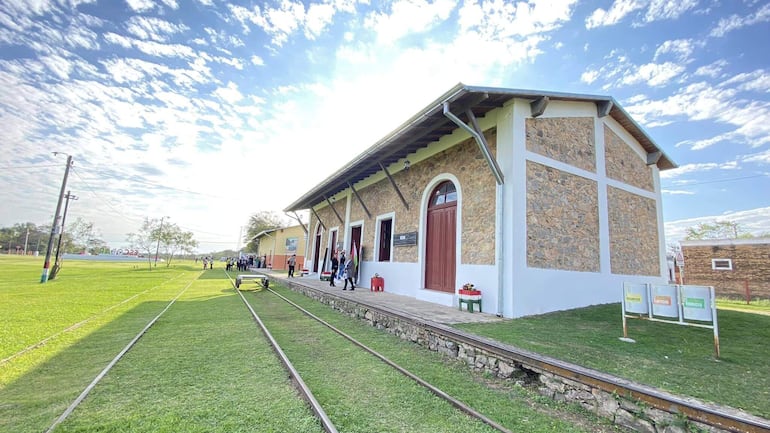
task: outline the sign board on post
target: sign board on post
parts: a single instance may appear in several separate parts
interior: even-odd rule
[[[624,282],[622,288],[623,332],[622,341],[634,342],[627,335],[627,318],[642,318],[653,321],[713,329],[715,354],[718,359],[720,355],[717,316],[714,289],[709,286],[661,285],[630,283]],[[678,321],[662,319],[657,317],[669,317]],[[639,317],[646,314],[648,317]],[[711,322],[706,325],[702,322]],[[688,320],[699,322],[688,322]],[[632,313],[637,315],[628,315]]]
[[[654,316],[661,316],[675,318],[679,318],[679,304],[678,289],[676,285],[652,285],[652,308]]]

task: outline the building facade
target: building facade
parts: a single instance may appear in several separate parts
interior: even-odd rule
[[[263,231],[254,237],[259,241],[256,256],[266,259],[266,267],[276,270],[288,270],[288,258],[296,253],[296,262],[295,269],[298,276],[305,263],[305,250],[307,242],[307,229],[302,225],[288,226],[290,227],[272,229]]]
[[[686,284],[713,286],[717,296],[721,297],[747,299],[770,299],[770,238],[757,239],[695,240],[686,240],[680,241],[681,250],[684,259],[683,278]]]
[[[467,282],[481,290],[484,311],[510,318],[620,300],[622,281],[667,282],[659,171],[676,167],[613,99],[605,97],[472,87],[459,84],[288,207],[286,211],[310,209],[307,268],[316,273],[326,269],[333,250],[359,251],[361,284],[368,286],[369,278],[376,273],[385,279],[385,290],[445,305],[458,305],[458,290]]]

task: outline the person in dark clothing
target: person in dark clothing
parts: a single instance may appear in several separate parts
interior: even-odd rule
[[[343,273],[343,277],[345,280],[345,285],[343,290],[347,290],[348,281],[352,287],[350,289],[351,291],[355,289],[353,278],[353,261],[351,260],[346,261]]]
[[[331,260],[331,271],[330,286],[335,287],[336,287],[335,283],[335,279],[337,276],[338,269],[339,265],[339,262],[336,256],[336,254],[333,254]]]
[[[288,264],[288,278],[293,278],[294,276],[295,267],[296,263],[296,253],[289,258],[287,262]]]

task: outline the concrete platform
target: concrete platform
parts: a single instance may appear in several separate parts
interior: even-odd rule
[[[341,280],[336,287],[329,286],[329,282],[320,280],[318,274],[311,274],[301,277],[287,278],[285,272],[275,272],[262,269],[261,271],[270,276],[271,280],[283,283],[299,284],[347,299],[356,301],[362,304],[374,307],[381,307],[425,320],[443,324],[497,322],[505,320],[493,314],[486,313],[461,311],[456,307],[445,306],[415,299],[411,297],[390,293],[386,291],[370,291],[368,284],[357,288],[353,291],[343,291],[344,284]]]

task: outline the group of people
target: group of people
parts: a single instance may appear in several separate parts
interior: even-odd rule
[[[239,272],[242,271],[246,271],[249,267],[254,265],[254,260],[253,256],[247,257],[243,256],[237,259],[233,258],[226,258],[226,270],[230,272],[233,268],[235,266]]]
[[[338,258],[336,253],[332,255],[331,262],[331,271],[330,286],[335,287],[335,279],[343,279],[345,283],[343,290],[347,290],[348,283],[350,283],[351,291],[355,289],[353,278],[354,271],[353,260],[346,260],[344,251],[340,253],[339,258]]]
[[[203,264],[203,270],[209,269],[213,269],[213,263],[214,261],[213,257],[209,257],[208,256],[201,258],[201,260]]]

